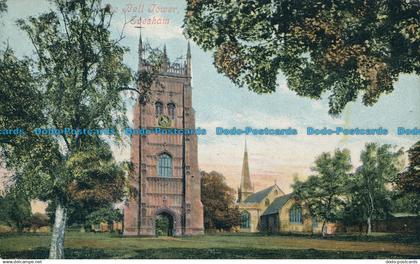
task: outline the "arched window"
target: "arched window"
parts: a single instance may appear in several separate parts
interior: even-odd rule
[[[296,204],[292,206],[290,210],[290,221],[291,223],[295,223],[302,224],[302,209],[300,205]]]
[[[172,157],[165,153],[159,156],[158,165],[158,176],[163,177],[172,177]]]
[[[241,218],[240,227],[243,228],[250,228],[250,213],[246,211],[242,211],[244,212],[241,212]]]
[[[167,105],[168,109],[168,113],[171,119],[175,119],[176,115],[176,108],[174,103],[170,103]]]
[[[269,206],[270,205],[270,201],[271,200],[267,199],[265,201],[265,206]]]
[[[163,114],[163,104],[160,102],[156,102],[155,105],[155,112],[156,116],[159,116]]]

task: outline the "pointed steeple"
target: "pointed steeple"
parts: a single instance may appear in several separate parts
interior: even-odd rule
[[[246,141],[245,139],[245,144],[243,162],[242,166],[241,181],[239,197],[239,202],[241,202],[245,200],[249,195],[253,193],[253,187],[251,181],[249,167],[248,158],[248,154]]]
[[[186,60],[186,64],[187,76],[191,77],[192,70],[191,61],[192,61],[191,56],[191,50],[190,43],[188,40],[187,51]]]

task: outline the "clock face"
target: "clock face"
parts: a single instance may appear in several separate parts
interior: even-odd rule
[[[159,115],[158,121],[158,125],[161,127],[167,128],[171,126],[171,121],[169,117],[165,115],[161,115],[160,117]]]

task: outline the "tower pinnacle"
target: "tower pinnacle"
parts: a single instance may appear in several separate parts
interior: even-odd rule
[[[169,60],[167,55],[166,44],[164,44],[163,51],[163,61],[162,66],[164,71],[166,71],[168,68],[169,64]]]
[[[187,47],[186,64],[187,76],[191,77],[192,70],[191,61],[192,61],[191,58],[191,53],[190,42],[188,41]]]
[[[144,49],[142,40],[141,29],[142,28],[141,26],[137,26],[138,29],[139,27],[139,38],[138,55],[138,59],[139,57],[138,64],[138,70],[140,71],[141,67],[142,68],[144,60]]]

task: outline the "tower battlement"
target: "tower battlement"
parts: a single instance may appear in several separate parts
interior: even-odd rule
[[[182,77],[191,77],[191,51],[190,44],[188,41],[187,49],[186,58],[182,63],[176,62],[171,62],[168,56],[167,57],[166,45],[164,45],[163,52],[163,61],[159,73],[163,75],[177,76]],[[138,53],[139,57],[139,63],[138,70],[150,70],[151,65],[147,61],[144,57],[145,53],[145,48],[144,48],[141,34],[140,33]]]

